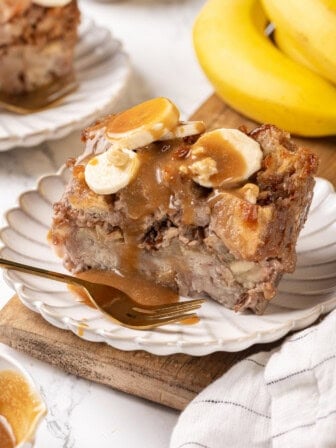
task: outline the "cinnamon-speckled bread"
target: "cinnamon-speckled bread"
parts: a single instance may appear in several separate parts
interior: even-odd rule
[[[227,307],[237,310],[250,309],[257,313],[263,313],[268,303],[275,295],[277,285],[284,272],[293,272],[296,264],[295,247],[299,233],[304,224],[312,198],[317,162],[316,156],[307,149],[295,145],[288,134],[271,125],[264,125],[247,134],[260,144],[263,153],[262,168],[249,179],[242,195],[242,190],[218,189],[204,188],[182,175],[173,183],[163,180],[150,181],[150,175],[146,174],[149,184],[135,180],[131,185],[111,195],[98,195],[89,189],[85,182],[84,171],[85,160],[73,166],[73,175],[62,198],[54,207],[54,217],[51,232],[51,240],[69,270],[76,272],[93,268],[107,270],[123,268],[125,257],[131,257],[138,270],[155,282],[172,287],[187,296],[206,295]],[[183,160],[196,137],[153,143],[155,152],[170,152],[172,158]],[[90,152],[104,151],[109,144],[104,135],[104,120],[101,125],[87,129],[83,135]],[[162,206],[154,189],[164,188],[162,195],[169,191],[170,199],[169,205]],[[131,243],[125,229],[135,228]],[[130,199],[135,195],[137,203],[142,203],[140,212]],[[151,151],[153,146],[139,149],[138,153]],[[150,182],[164,182],[155,186]]]
[[[10,94],[20,94],[31,91],[69,74],[73,71],[73,59],[74,47],[77,40],[77,29],[79,21],[79,12],[76,0],[74,0],[62,7],[46,7],[35,4],[33,0],[0,0],[0,91]]]

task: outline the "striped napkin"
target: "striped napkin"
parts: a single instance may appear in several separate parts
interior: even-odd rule
[[[271,352],[262,352],[245,359],[199,394],[188,406],[181,415],[172,435],[170,448],[267,448],[321,448],[336,447],[336,310],[318,324],[288,337],[281,347]]]

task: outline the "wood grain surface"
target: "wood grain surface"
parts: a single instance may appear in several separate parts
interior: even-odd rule
[[[39,316],[23,306],[16,296],[0,311],[0,341],[41,360],[59,367],[67,372],[80,376],[89,380],[107,385],[117,389],[176,409],[181,410],[205,387],[228,370],[233,365],[250,354],[263,350],[268,350],[281,343],[258,345],[237,353],[218,352],[204,357],[194,357],[182,354],[160,357],[141,351],[124,352],[110,347],[102,343],[91,343],[80,339],[69,331],[60,330],[50,325]],[[250,130],[255,126],[253,122],[236,113],[214,95],[204,103],[192,118],[204,120],[210,128],[223,127],[237,127],[245,124]],[[299,143],[311,148],[319,154],[321,160],[319,174],[336,184],[336,138],[327,139],[297,139]]]
[[[255,346],[242,352],[233,353],[219,352],[201,357],[194,357],[182,354],[166,356],[156,356],[143,351],[133,351],[127,352],[115,349],[103,343],[94,343],[82,340],[71,332],[58,329],[45,321],[40,315],[29,310],[15,296],[0,313],[0,341],[16,349],[24,352],[38,359],[61,368],[67,372],[114,388],[176,409],[181,410],[203,389],[241,359],[255,352],[272,348],[275,344]]]

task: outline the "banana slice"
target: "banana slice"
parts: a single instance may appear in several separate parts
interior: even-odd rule
[[[200,134],[204,132],[205,132],[205,126],[204,122],[200,121],[192,121],[188,122],[182,122],[174,129],[163,136],[160,140],[161,141],[169,140],[177,138],[182,138],[186,137]]]
[[[72,1],[70,0],[33,0],[33,3],[41,6],[48,7],[62,7],[70,3]]]
[[[179,120],[179,112],[177,108],[172,102],[165,98],[160,97],[144,102],[113,117],[108,123],[106,129],[106,135],[109,140],[120,147],[125,147],[129,149],[134,149],[142,147],[160,139],[169,132],[177,127]]]
[[[256,141],[237,129],[220,129],[203,134],[192,147],[188,169],[191,174],[194,181],[200,185],[205,187],[212,188],[223,186],[233,186],[247,180],[254,173],[260,169],[263,156],[260,146]]]
[[[104,195],[108,194],[112,194],[127,186],[135,176],[137,174],[140,164],[138,155],[134,152],[128,149],[123,148],[113,147],[111,149],[91,159],[86,166],[85,171],[85,180],[90,189],[94,191],[95,193]]]

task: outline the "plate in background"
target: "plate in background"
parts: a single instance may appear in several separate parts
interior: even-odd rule
[[[96,25],[90,20],[84,18],[79,30],[79,39],[75,51],[75,68],[76,78],[79,83],[78,89],[64,98],[60,104],[45,110],[27,115],[20,115],[0,110],[0,152],[19,146],[34,146],[46,140],[62,138],[71,132],[84,127],[111,109],[120,96],[128,81],[131,69],[128,57],[121,47],[121,43],[112,36],[109,30]]]
[[[103,342],[122,350],[143,350],[159,355],[182,353],[199,356],[218,351],[239,351],[257,343],[265,343],[277,340],[291,331],[301,329],[311,324],[321,315],[336,307],[336,194],[331,184],[323,179],[317,178],[313,202],[306,225],[301,234],[297,245],[298,257],[297,269],[294,274],[285,276],[279,286],[280,293],[272,300],[264,315],[257,316],[249,312],[239,314],[225,308],[212,300],[208,300],[202,307],[199,313],[201,320],[199,324],[193,326],[171,325],[151,331],[137,331],[118,326],[96,311],[77,301],[64,284],[8,270],[4,272],[5,280],[17,293],[23,303],[32,310],[39,313],[50,323],[59,328],[70,330],[84,339],[96,342]],[[52,210],[52,203],[58,200],[62,194],[70,174],[66,168],[62,168],[58,174],[44,176],[39,182],[36,190],[24,192],[19,199],[19,206],[7,213],[8,227],[2,230],[1,237],[4,245],[0,254],[5,258],[58,271],[65,272],[60,261],[47,244],[46,237],[51,222]]]

